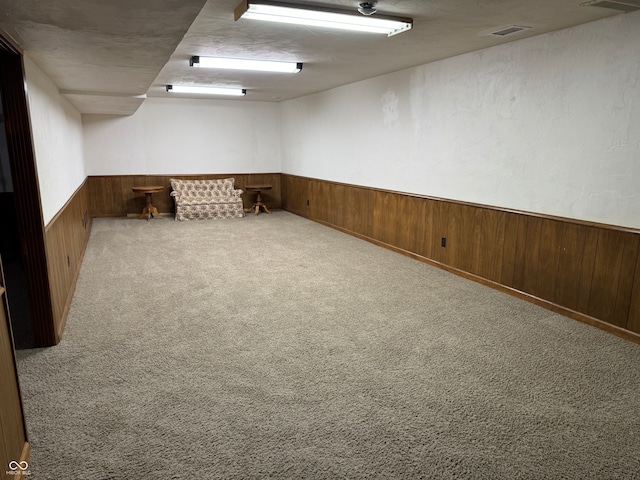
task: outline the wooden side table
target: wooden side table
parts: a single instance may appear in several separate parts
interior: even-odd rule
[[[132,187],[132,191],[138,193],[144,193],[146,196],[146,205],[143,210],[139,218],[140,220],[146,216],[148,222],[152,217],[163,218],[159,213],[156,207],[152,203],[152,193],[159,193],[164,190],[164,186],[135,186],[137,187]]]
[[[254,184],[252,185],[245,185],[244,188],[249,191],[256,193],[256,200],[252,207],[246,211],[248,212],[255,209],[255,215],[259,215],[261,207],[266,213],[271,214],[266,205],[262,201],[261,195],[261,191],[266,190],[270,190],[273,186],[269,184]]]

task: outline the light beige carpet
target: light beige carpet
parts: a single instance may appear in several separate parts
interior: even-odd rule
[[[80,478],[85,479],[415,479],[419,478],[540,479],[640,479],[640,347],[517,299],[282,211],[242,219],[186,222],[127,219],[95,219],[63,340],[56,348],[17,352],[32,451],[32,479]]]

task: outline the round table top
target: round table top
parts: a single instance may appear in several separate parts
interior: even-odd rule
[[[132,186],[132,191],[136,192],[147,193],[157,193],[163,191],[165,187],[161,186],[134,186],[133,188]]]
[[[245,185],[244,188],[248,190],[268,190],[272,188],[272,185],[268,184],[254,184],[250,185]]]

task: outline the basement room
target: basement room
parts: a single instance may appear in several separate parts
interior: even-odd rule
[[[0,433],[0,478],[50,479],[204,478],[209,479],[634,479],[640,469],[640,0],[445,1],[441,0],[84,0],[0,0]]]

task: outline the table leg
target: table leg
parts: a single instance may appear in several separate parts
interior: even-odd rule
[[[148,222],[152,217],[156,217],[160,219],[164,219],[159,213],[156,207],[152,205],[152,194],[146,191],[146,205],[143,210],[139,218],[140,219],[147,217]]]
[[[261,195],[260,191],[257,191],[256,201],[255,202],[252,207],[248,211],[254,210],[257,216],[260,212],[260,208],[262,208],[266,213],[271,214],[266,205],[262,202]]]

